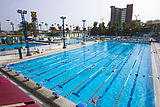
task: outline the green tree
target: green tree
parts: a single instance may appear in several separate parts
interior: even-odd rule
[[[54,30],[58,30],[54,27],[52,25],[49,29],[50,31]]]
[[[27,23],[29,22],[25,21],[26,27],[26,31],[30,31],[31,32],[32,28],[33,30],[32,23]],[[19,29],[19,31],[23,31],[23,23],[21,21],[18,25]]]
[[[92,35],[96,35],[96,27],[98,22],[95,21],[93,24],[93,28],[91,28],[90,34]],[[98,28],[97,27],[97,29],[98,29]]]
[[[40,30],[42,30],[42,27],[41,29],[42,25],[43,24],[39,24]]]
[[[74,31],[79,32],[80,31],[80,27],[78,26],[76,26],[74,30]]]
[[[68,34],[69,31],[69,28],[67,26],[66,30]]]
[[[46,23],[45,22],[46,30],[48,30],[48,24]]]

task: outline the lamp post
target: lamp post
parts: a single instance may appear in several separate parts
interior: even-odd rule
[[[86,20],[82,20],[83,24],[83,42],[85,42],[85,24]]]
[[[27,11],[25,10],[21,11],[23,10],[17,10],[17,13],[21,14],[22,21],[23,25],[23,30],[25,38],[26,45],[27,51],[27,56],[31,56],[29,49],[29,47],[27,35],[26,26],[25,21],[24,14],[27,14]]]
[[[140,15],[134,15],[136,18],[136,22],[137,20],[137,19],[139,16]]]
[[[65,41],[65,36],[64,23],[64,19],[65,19],[67,18],[62,16],[60,17],[62,20],[63,32],[63,44],[64,42],[63,48],[66,48]]]

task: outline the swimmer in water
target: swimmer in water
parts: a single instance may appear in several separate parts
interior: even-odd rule
[[[113,68],[114,70],[116,66],[113,66]]]
[[[96,66],[92,66],[92,67],[89,68],[91,69],[95,67]]]
[[[118,55],[115,55],[116,58]]]
[[[93,106],[96,106],[96,103],[101,96],[98,97],[94,99],[93,100],[92,98]]]

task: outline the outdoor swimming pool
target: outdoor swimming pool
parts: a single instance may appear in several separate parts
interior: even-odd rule
[[[2,51],[3,50],[4,51],[12,49],[19,48],[25,46],[26,48],[26,44],[13,44],[15,45],[10,45],[0,46],[0,50]],[[29,47],[40,46],[40,45],[44,45],[46,44],[34,43],[29,43]]]
[[[62,91],[61,95],[74,102],[77,103],[80,101],[84,103],[89,107],[93,105],[92,99],[98,98],[96,106],[105,107],[111,107],[116,105],[120,107],[132,106],[135,107],[147,107],[154,106],[154,94],[152,74],[152,68],[150,52],[150,44],[136,43],[119,42],[115,42],[109,41],[111,42],[104,42],[71,50],[34,59],[18,63],[8,65],[8,67],[14,67],[13,69],[16,71],[21,71],[21,75],[22,74],[26,76],[30,76],[30,78],[36,82],[44,82],[43,86],[53,91],[58,90]]]

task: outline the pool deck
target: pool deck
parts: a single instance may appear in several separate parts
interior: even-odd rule
[[[0,66],[0,68],[1,72],[2,72],[8,77],[12,80],[17,83],[22,87],[33,94],[33,95],[37,97],[52,107],[54,106],[55,107],[75,107],[76,105],[75,103],[61,96],[60,95],[58,99],[54,94],[51,94],[54,92],[42,86],[40,89],[36,84],[36,82],[31,80],[27,81],[24,77],[24,76],[20,74],[19,77],[14,70],[10,70],[10,69],[1,65]],[[55,50],[50,50],[40,54],[36,54],[31,56],[27,56],[22,59],[18,59],[17,57],[17,59],[7,60],[4,62],[5,61],[0,61],[0,64],[5,64],[4,63],[8,64],[20,62],[27,60],[34,59],[40,57],[49,55],[65,51],[73,49],[78,48],[85,46],[91,45],[97,43],[97,42],[92,41],[90,42],[86,42],[85,45],[77,44],[66,46],[68,47],[64,49],[60,48]]]
[[[154,84],[153,82],[154,86],[154,90],[155,102],[155,107],[160,107],[160,44],[155,42],[152,42],[151,45],[151,52],[152,62],[152,66],[153,80]]]

